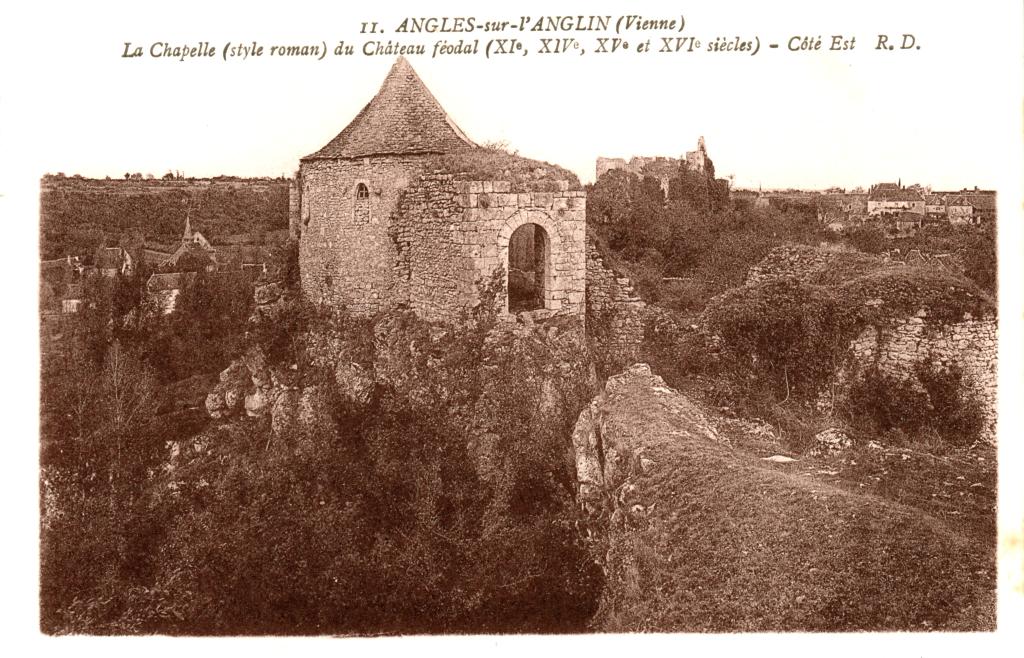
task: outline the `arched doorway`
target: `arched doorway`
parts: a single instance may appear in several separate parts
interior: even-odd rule
[[[514,230],[509,241],[507,270],[508,274],[508,311],[514,313],[545,308],[546,304],[550,246],[549,237],[542,226],[532,223],[525,223]]]

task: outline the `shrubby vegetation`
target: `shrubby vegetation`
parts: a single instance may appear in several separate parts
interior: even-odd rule
[[[571,189],[580,189],[579,180],[575,174],[555,164],[522,157],[505,142],[494,142],[485,144],[480,147],[434,156],[428,169],[445,171],[453,174],[457,180],[485,181],[496,180],[510,181],[512,192],[543,191],[558,191],[560,182],[568,183]]]
[[[774,247],[786,242],[815,244],[825,237],[813,216],[795,209],[783,212],[771,208],[762,210],[733,208],[720,191],[707,185],[705,179],[682,166],[678,176],[670,181],[667,196],[662,190],[659,181],[651,177],[642,178],[620,170],[609,171],[588,189],[587,220],[595,238],[604,245],[612,262],[635,282],[639,291],[645,298],[666,308],[685,313],[698,313],[711,297],[742,283],[750,267],[761,259]]]
[[[944,369],[933,367],[918,367],[911,378],[896,379],[872,368],[856,381],[850,391],[849,412],[861,421],[861,425],[892,438],[919,435],[927,432],[937,436],[950,445],[970,445],[978,436],[984,424],[978,401],[963,387],[963,371],[955,366]]]
[[[587,215],[589,229],[603,246],[608,259],[631,278],[644,298],[666,308],[686,314],[698,313],[710,298],[744,282],[747,272],[773,248],[788,243],[815,245],[826,243],[874,254],[896,249],[905,254],[915,249],[927,254],[953,254],[964,264],[964,274],[984,291],[994,294],[996,283],[995,225],[975,226],[927,225],[913,236],[891,239],[881,225],[867,224],[843,234],[829,232],[817,221],[813,207],[800,204],[779,207],[753,208],[746,204],[734,204],[704,183],[703,178],[687,170],[683,164],[665,195],[657,178],[639,176],[620,170],[611,170],[588,188]]]
[[[794,447],[805,447],[824,422],[813,409],[813,403],[844,363],[849,342],[865,328],[926,307],[930,321],[957,321],[967,312],[978,318],[992,310],[996,269],[994,227],[927,226],[912,237],[892,239],[880,225],[867,224],[840,235],[823,230],[811,205],[756,208],[706,196],[710,189],[682,165],[665,196],[658,179],[610,170],[588,189],[588,224],[608,263],[629,277],[644,300],[669,311],[670,321],[657,314],[649,320],[641,355],[672,385],[689,390],[713,404],[771,420],[775,425],[794,429]],[[774,248],[787,243],[811,245],[830,244],[833,249],[874,254],[897,249],[904,255],[916,248],[926,254],[951,254],[964,266],[966,279],[935,266],[925,265],[880,270],[875,259],[849,252],[836,265],[805,281],[781,280],[741,288],[749,271]],[[977,435],[977,404],[965,398],[962,377],[949,373],[936,377],[943,382],[944,410],[957,417],[943,420],[961,442]],[[890,428],[891,421],[880,398],[876,414],[866,398],[856,398],[851,409],[831,411],[851,417],[868,433]],[[941,404],[929,401],[924,374],[912,388],[925,397],[917,407],[933,411]],[[920,433],[937,424],[908,418],[902,424],[904,431]],[[908,398],[892,408],[910,410],[914,401]],[[700,322],[706,333],[679,328]],[[899,387],[875,388],[901,396]],[[883,298],[885,304],[868,303]]]
[[[99,337],[85,335],[55,363],[44,364],[43,441],[42,627],[47,633],[255,633],[562,632],[582,629],[596,607],[602,580],[577,533],[572,464],[567,441],[578,411],[590,396],[584,340],[572,333],[519,336],[493,331],[496,319],[486,303],[459,329],[434,327],[401,310],[367,322],[342,312],[327,314],[294,301],[297,321],[285,329],[244,323],[241,305],[200,290],[160,327],[152,341],[108,330],[104,352]],[[161,384],[198,372],[216,373],[230,356],[255,346],[267,347],[272,367],[290,369],[309,395],[315,419],[275,428],[265,417],[217,425],[189,424],[186,413],[159,413]],[[379,373],[365,403],[357,404],[336,381],[335,370],[352,362]],[[226,340],[210,348],[205,342],[220,335]]]

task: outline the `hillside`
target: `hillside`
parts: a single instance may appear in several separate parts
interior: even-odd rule
[[[807,457],[769,460],[780,447],[764,440],[759,446],[732,436],[731,424],[700,409],[641,363],[608,380],[605,390],[581,415],[573,435],[581,494],[591,517],[595,553],[605,564],[607,580],[595,627],[607,631],[717,631],[983,630],[994,628],[994,543],[968,526],[951,525],[933,515],[928,503],[902,499],[834,477],[849,460]],[[987,496],[987,516],[992,517],[992,481],[972,487],[970,494]],[[971,479],[981,475],[964,469]]]
[[[90,254],[102,242],[145,239],[157,243],[176,243],[180,238],[186,216],[190,218],[192,227],[210,238],[235,234],[286,229],[288,224],[288,180],[264,178],[250,179],[223,177],[207,179],[161,180],[108,180],[46,176],[40,183],[40,250],[42,259],[58,258],[68,254]]]

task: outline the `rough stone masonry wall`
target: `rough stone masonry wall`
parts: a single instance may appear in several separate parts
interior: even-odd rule
[[[301,176],[297,176],[289,180],[289,193],[288,224],[289,236],[292,238],[297,238],[299,234],[301,211],[301,187],[302,185]]]
[[[619,275],[605,264],[595,243],[588,237],[586,246],[587,252],[587,324],[590,334],[607,362],[633,363],[637,358],[644,336],[644,329],[647,307],[634,290],[629,279]]]
[[[795,278],[806,281],[841,266],[848,269],[852,266],[860,265],[877,268],[886,265],[885,261],[879,257],[847,251],[833,251],[804,245],[786,244],[773,249],[760,261],[750,268],[745,284],[752,285],[776,280],[782,278]],[[891,266],[903,265],[900,263],[892,263]]]
[[[304,161],[301,166],[302,195],[299,224],[301,231],[299,257],[302,288],[311,300],[345,306],[358,314],[372,314],[402,300],[396,291],[394,269],[397,253],[388,229],[402,190],[420,174],[428,156],[389,156],[368,158]],[[369,189],[369,213],[356,213],[356,187],[361,182]]]
[[[982,438],[994,444],[996,438],[997,358],[997,322],[992,316],[979,319],[967,318],[960,322],[950,324],[931,322],[920,316],[893,320],[889,325],[865,330],[852,342],[850,347],[855,366],[859,370],[875,365],[886,375],[897,378],[906,378],[912,375],[919,364],[932,365],[940,367],[959,366],[965,375],[965,382],[981,404],[985,422]]]
[[[568,183],[561,183],[559,191],[512,193],[510,181],[461,181],[451,174],[435,172],[421,177],[404,191],[392,231],[396,246],[395,277],[411,307],[425,319],[447,321],[457,319],[462,310],[476,303],[479,296],[478,284],[486,282],[498,267],[505,268],[504,292],[507,288],[508,248],[514,229],[527,223],[539,225],[548,236],[547,273],[545,280],[544,305],[552,314],[584,316],[586,279],[585,234],[585,192],[568,190]]]

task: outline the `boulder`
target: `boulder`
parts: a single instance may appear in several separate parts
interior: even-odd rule
[[[281,284],[276,282],[269,283],[257,286],[254,291],[254,300],[257,305],[261,306],[275,303],[281,298],[283,291]]]
[[[284,389],[278,393],[271,406],[271,430],[274,435],[279,436],[289,432],[296,426],[298,413],[299,390],[291,389]]]
[[[357,363],[340,362],[336,367],[334,374],[339,393],[345,398],[354,404],[360,406],[366,404],[374,388],[374,379],[371,373]]]
[[[244,403],[246,415],[250,417],[257,417],[265,415],[270,410],[270,401],[268,396],[262,388],[258,388],[253,392],[245,397]]]
[[[846,432],[841,429],[835,428],[829,428],[815,435],[814,440],[814,445],[811,451],[811,455],[824,456],[837,454],[849,448],[853,445],[853,441]]]
[[[240,361],[235,361],[219,374],[218,381],[214,388],[206,397],[205,404],[207,410],[212,418],[228,418],[239,412],[243,407],[246,395],[252,390],[252,383],[249,371]]]
[[[251,382],[254,387],[266,390],[274,386],[271,374],[267,366],[266,357],[261,350],[255,348],[248,351],[242,358],[242,362],[248,371]]]
[[[592,514],[604,515],[614,513],[615,502],[607,496],[624,486],[637,468],[645,462],[652,468],[663,460],[656,456],[663,444],[676,442],[682,435],[695,440],[720,442],[718,435],[703,413],[689,400],[668,387],[660,376],[654,375],[647,364],[636,364],[608,380],[603,391],[581,413],[572,435],[581,505]]]
[[[205,406],[209,415],[215,419],[220,419],[226,417],[228,413],[222,392],[215,390],[206,395]]]

